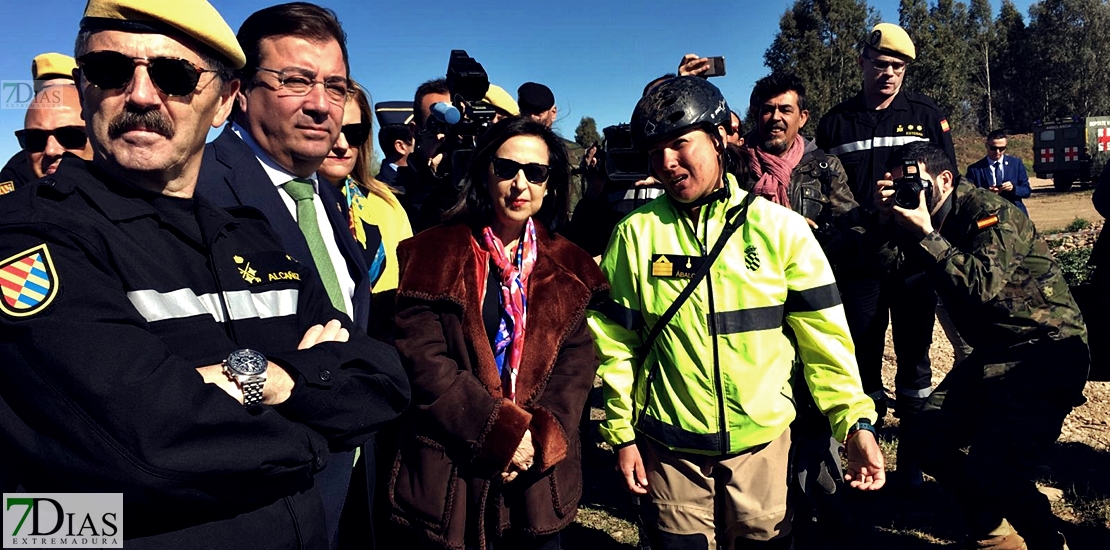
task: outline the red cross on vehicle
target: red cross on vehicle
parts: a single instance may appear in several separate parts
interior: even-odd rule
[[[1064,161],[1068,162],[1079,161],[1078,149],[1077,145],[1072,147],[1064,147]]]
[[[1050,148],[1041,148],[1040,151],[1040,161],[1043,163],[1051,163],[1055,161],[1054,151]]]

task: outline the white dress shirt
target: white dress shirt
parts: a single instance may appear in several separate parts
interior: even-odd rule
[[[340,250],[328,216],[319,195],[319,177],[315,173],[306,178],[312,182],[315,193],[313,201],[317,216],[317,222],[343,294],[344,305],[349,316],[353,316],[352,300],[355,289],[355,283],[347,267],[347,262]],[[277,164],[272,159],[253,139],[245,129],[233,122],[231,128],[251,149],[278,192],[293,219],[297,221],[297,209],[295,200],[284,190],[283,185],[293,179],[298,177],[288,172]]]

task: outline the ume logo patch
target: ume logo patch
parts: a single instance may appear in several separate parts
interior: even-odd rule
[[[123,548],[123,513],[121,493],[3,493],[3,548]]]

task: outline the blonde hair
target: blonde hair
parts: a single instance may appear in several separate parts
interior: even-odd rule
[[[361,85],[352,80],[352,94],[347,103],[354,102],[360,109],[360,122],[369,124],[371,129],[367,140],[363,145],[359,146],[354,167],[351,176],[360,187],[369,192],[380,197],[390,204],[396,207],[401,206],[395,195],[397,191],[387,184],[376,179],[370,172],[374,146],[373,131],[373,112],[368,94]]]

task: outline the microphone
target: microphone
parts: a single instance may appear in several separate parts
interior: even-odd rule
[[[449,102],[437,102],[432,105],[430,110],[432,115],[437,121],[449,125],[453,125],[459,122],[461,118],[461,114],[459,110]]]

